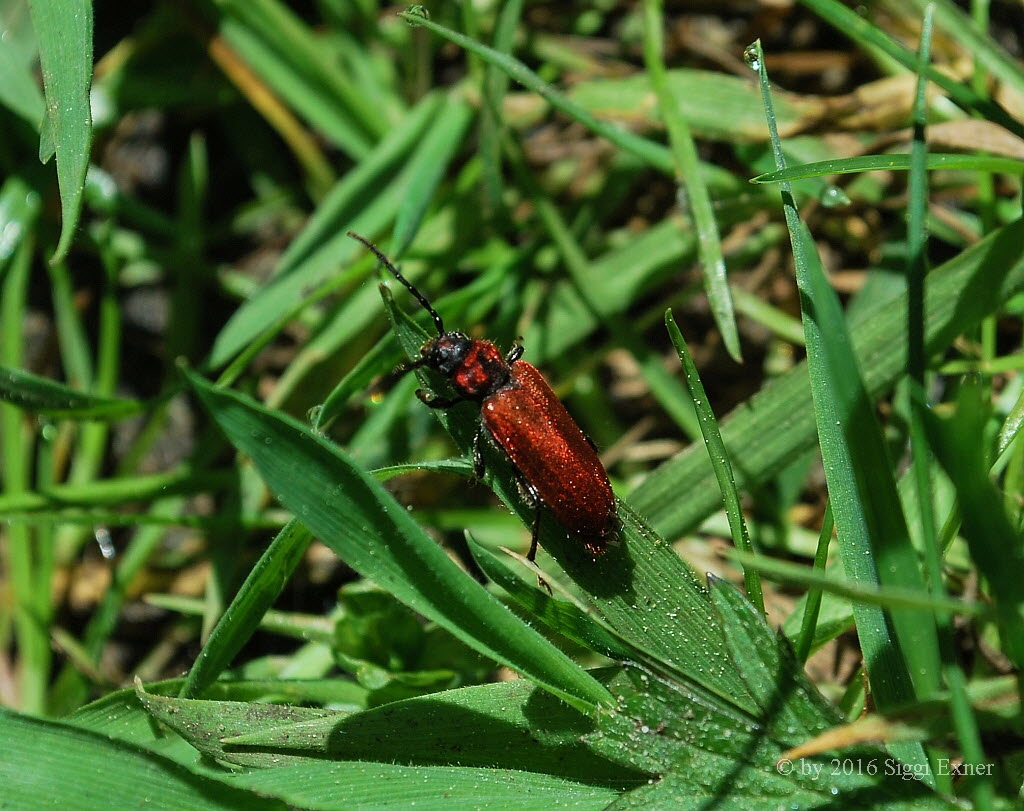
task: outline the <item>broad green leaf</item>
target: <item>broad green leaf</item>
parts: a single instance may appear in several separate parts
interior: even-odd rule
[[[324,811],[351,811],[364,808],[411,808],[444,811],[451,808],[500,809],[512,811],[549,811],[552,807],[599,811],[606,808],[619,797],[620,792],[612,788],[581,784],[553,775],[509,770],[455,766],[439,767],[367,762],[327,762],[292,765],[288,769],[263,770],[225,777],[226,782],[254,791],[280,797],[291,807]]]
[[[137,682],[136,691],[140,702],[150,716],[173,730],[204,755],[213,759],[244,766],[268,767],[295,761],[276,752],[271,753],[248,750],[239,752],[225,750],[223,739],[259,730],[327,717],[336,718],[337,714],[323,709],[267,703],[200,700],[163,697],[146,693],[141,684]]]
[[[587,707],[608,701],[605,690],[575,664],[521,621],[457,567],[378,483],[351,463],[346,454],[298,422],[266,410],[238,394],[214,388],[196,375],[187,374],[190,384],[232,442],[251,458],[273,494],[325,543],[358,572],[380,584],[412,608],[431,619],[480,652],[523,673],[570,702]]]
[[[44,804],[59,804],[63,809],[89,811],[106,808],[194,809],[286,809],[284,804],[259,793],[196,774],[176,763],[146,750],[62,723],[33,718],[0,709],[0,739],[5,740],[3,756],[0,760],[0,783],[3,787],[3,802],[14,808],[37,808]]]
[[[28,0],[38,42],[46,104],[46,117],[43,122],[40,147],[40,160],[45,163],[55,154],[61,199],[62,221],[61,236],[52,261],[59,261],[67,254],[78,224],[90,151],[92,126],[89,93],[92,75],[93,35],[92,3],[88,0]]]
[[[744,633],[753,632],[759,644],[774,651],[776,639],[748,606],[739,614],[720,604],[727,612],[723,619],[730,629],[730,665],[744,669],[746,678],[757,684],[764,705],[756,717],[737,718],[724,715],[703,703],[683,686],[638,668],[629,668],[610,685],[619,700],[616,712],[599,714],[598,731],[585,739],[595,750],[624,765],[652,773],[659,777],[625,795],[616,807],[861,808],[949,808],[953,807],[921,781],[901,777],[907,767],[877,747],[859,746],[831,755],[805,757],[790,761],[782,759],[788,747],[781,741],[799,734],[784,725],[793,714],[780,712],[781,705],[788,702],[803,719],[829,724],[836,714],[820,697],[808,697],[801,682],[796,684],[777,669],[771,655],[759,659],[757,651],[745,651],[738,661],[731,658]],[[746,602],[730,587],[737,601]]]

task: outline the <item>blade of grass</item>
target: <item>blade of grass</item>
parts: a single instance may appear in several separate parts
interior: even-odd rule
[[[409,179],[405,189],[405,194],[395,220],[392,254],[394,259],[400,258],[412,242],[441,180],[463,139],[472,119],[473,111],[467,103],[453,94],[448,94],[444,98],[435,122],[418,146],[416,154],[408,165]]]
[[[684,375],[698,418],[706,449],[716,476],[719,490],[722,496],[735,547],[751,554],[757,551],[752,544],[745,521],[728,450],[723,440],[698,372],[681,333],[670,310],[665,313],[666,328],[678,354]],[[763,595],[759,576],[755,570],[744,568],[744,582],[747,596],[763,616],[765,612]]]
[[[774,183],[837,174],[845,174],[872,171],[907,171],[911,169],[912,154],[881,154],[807,163],[759,175],[751,179],[750,183],[761,184]],[[1009,158],[977,155],[930,153],[925,157],[925,169],[930,170],[964,170],[988,173],[1024,174],[1024,161]]]
[[[178,696],[184,698],[199,697],[209,685],[213,683],[259,626],[261,620],[277,599],[301,560],[312,538],[312,534],[294,518],[277,535],[255,564],[214,628],[192,666]]]
[[[870,52],[880,52],[913,73],[917,70],[918,60],[917,54],[896,41],[854,10],[835,0],[800,0],[803,4],[835,28]],[[923,72],[928,80],[934,83],[965,109],[979,112],[986,118],[999,124],[1020,137],[1024,137],[1024,124],[1016,120],[1003,108],[973,90],[969,85],[930,66]]]
[[[955,337],[974,328],[982,319],[1024,289],[1024,256],[1019,246],[1024,243],[1024,219],[997,230],[929,274],[925,306],[925,331],[927,355],[932,356],[947,348]],[[744,463],[737,471],[740,486],[746,489],[773,476],[789,462],[814,447],[815,430],[806,361],[770,383],[746,403],[722,420],[722,433],[728,447],[744,448]],[[662,465],[631,494],[630,500],[666,537],[675,538],[696,526],[719,506],[712,470],[703,447],[692,447]],[[906,294],[878,301],[875,307],[858,313],[850,325],[852,344],[869,393],[875,398],[890,388],[906,369]],[[677,498],[680,491],[688,494],[686,499]]]
[[[1019,667],[1024,663],[1024,592],[1019,586],[1024,580],[1024,555],[1019,532],[1009,523],[999,493],[990,479],[985,458],[987,409],[981,399],[978,385],[965,384],[961,390],[955,412],[930,413],[925,423],[933,450],[957,489],[963,525],[961,531],[975,562],[991,588],[1005,654]]]
[[[788,562],[764,556],[747,554],[739,550],[727,550],[728,556],[766,574],[769,578],[780,582],[819,588],[821,591],[851,600],[873,605],[918,609],[931,612],[940,611],[952,612],[975,617],[985,617],[991,615],[991,609],[982,603],[967,601],[949,597],[937,597],[897,587],[880,587],[861,584],[822,572],[816,568]]]
[[[90,395],[67,386],[20,370],[0,366],[0,398],[25,410],[50,416],[78,420],[115,420],[137,413],[145,408],[144,404],[136,400],[119,399]]]
[[[50,676],[51,653],[48,627],[43,619],[51,613],[48,605],[40,605],[40,599],[48,604],[49,590],[40,596],[37,589],[34,550],[35,538],[29,527],[15,525],[7,528],[8,535],[7,564],[13,600],[15,637],[18,653],[17,686],[21,708],[30,713],[39,714],[45,712],[46,685]],[[0,361],[14,367],[21,365],[24,351],[23,319],[26,305],[34,240],[30,237],[19,242],[0,277]],[[30,489],[32,433],[22,411],[9,403],[0,403],[0,437],[3,441],[3,488],[5,496],[16,498]]]
[[[669,87],[664,62],[662,0],[643,0],[644,28],[644,59],[661,115],[667,129],[677,185],[682,187],[677,191],[681,209],[692,219],[697,236],[705,290],[725,347],[735,362],[743,362],[732,299],[727,282],[725,262],[720,238],[707,188],[702,181],[696,147],[688,125]]]
[[[821,604],[822,588],[816,585],[808,589],[803,606],[800,633],[794,648],[798,661],[805,663],[810,652],[814,639]],[[828,555],[828,551],[834,526],[834,520],[830,502],[826,507],[814,560],[813,569],[816,574],[824,576]]]
[[[495,65],[489,63],[485,68],[479,126],[479,153],[482,161],[484,202],[490,214],[494,214],[501,210],[503,182],[501,168],[501,145],[505,124],[501,114],[502,102],[507,91],[509,82],[508,76]],[[510,0],[501,5],[494,28],[493,47],[496,52],[510,55],[514,45],[515,31],[522,14],[523,0]]]
[[[856,582],[871,585],[882,584],[923,591],[925,587],[899,501],[886,448],[858,368],[838,297],[826,278],[811,235],[800,218],[788,183],[782,185],[783,210],[790,230],[804,322],[812,396],[822,456],[846,573]],[[907,609],[883,611],[856,603],[853,608],[860,642],[875,699],[883,709],[930,696],[938,689],[939,657],[934,618],[926,611]],[[781,169],[785,164],[771,112],[771,96],[760,43],[754,43],[754,51],[776,163]],[[926,762],[920,746],[904,751],[912,762]]]
[[[234,313],[215,340],[208,362],[212,369],[223,365],[265,331],[268,324],[286,324],[297,308],[304,306],[310,292],[340,263],[356,252],[343,232],[358,222],[365,233],[376,233],[399,208],[403,192],[402,183],[391,183],[397,171],[396,167],[418,144],[426,129],[434,123],[444,97],[439,93],[424,98],[377,146],[371,154],[341,180],[320,204],[302,232],[292,242],[282,257],[274,280]]]
[[[59,2],[44,0],[29,0],[29,7],[38,42],[46,105],[40,140],[40,160],[45,164],[55,153],[61,201],[62,221],[61,235],[51,263],[64,259],[76,232],[83,198],[83,191],[90,153],[92,124],[89,93],[92,76],[93,28],[92,3],[87,0],[63,0]]]

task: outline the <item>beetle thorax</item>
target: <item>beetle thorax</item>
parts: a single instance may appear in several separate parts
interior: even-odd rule
[[[499,349],[488,341],[473,340],[461,333],[446,333],[426,344],[421,350],[428,366],[446,376],[454,389],[464,398],[482,400],[503,387],[508,383],[510,372],[509,367]]]

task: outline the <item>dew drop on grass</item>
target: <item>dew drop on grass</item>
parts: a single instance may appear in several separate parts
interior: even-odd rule
[[[757,54],[757,48],[756,44],[750,44],[744,51],[743,56],[749,67],[756,72],[760,70],[760,63]]]

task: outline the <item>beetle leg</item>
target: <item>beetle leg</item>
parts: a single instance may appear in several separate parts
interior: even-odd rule
[[[485,465],[482,450],[482,443],[484,427],[482,421],[478,426],[473,443],[473,461],[474,475],[477,480],[482,480],[485,472]]]
[[[520,359],[525,352],[521,336],[514,341],[505,360],[506,364],[510,365]]]
[[[528,482],[525,482],[525,489],[534,509],[534,515],[531,527],[531,545],[527,557],[530,562],[535,562],[535,557],[537,552],[539,541],[540,518],[541,508],[541,500],[538,492],[534,486]]]
[[[422,357],[416,360],[402,362],[394,369],[394,373],[398,375],[402,375],[408,372],[422,367],[426,362],[426,357]]]
[[[443,398],[432,395],[423,389],[417,389],[416,394],[417,398],[427,406],[433,408],[448,408],[464,400],[464,398]]]

